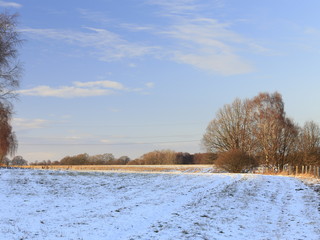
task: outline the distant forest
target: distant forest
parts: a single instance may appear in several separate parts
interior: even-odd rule
[[[111,153],[102,154],[91,156],[85,153],[73,156],[67,156],[59,161],[38,161],[29,164],[32,165],[161,165],[184,164],[213,164],[217,157],[217,154],[213,153],[200,153],[192,154],[184,152],[177,152],[170,150],[156,150],[143,155],[139,158],[132,160],[128,156],[123,156],[119,158],[115,158]]]
[[[157,150],[150,152],[143,155],[139,158],[133,160],[126,156],[123,156],[119,158],[115,158],[113,154],[109,153],[102,154],[90,156],[90,155],[86,153],[80,154],[73,156],[67,156],[59,161],[55,161],[47,160],[31,162],[30,165],[161,165],[184,164],[213,164],[217,158],[217,154],[213,153],[198,153],[192,154],[185,152],[177,152],[170,150]],[[7,157],[3,163],[3,164],[8,165],[28,165],[28,162],[21,157],[22,156],[18,156],[10,160]]]

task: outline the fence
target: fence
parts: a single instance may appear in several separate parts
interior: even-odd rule
[[[290,175],[300,175],[304,174],[305,175],[309,175],[316,178],[320,178],[320,167],[318,166],[292,166],[286,165],[281,172],[278,169],[280,168],[264,168],[260,169],[260,172],[265,173],[280,173]]]
[[[289,170],[288,168],[289,173],[297,175],[300,174],[308,174],[313,176],[317,178],[320,178],[320,167],[318,166],[294,166],[296,167],[289,166]],[[294,173],[291,172],[295,171],[294,172]]]

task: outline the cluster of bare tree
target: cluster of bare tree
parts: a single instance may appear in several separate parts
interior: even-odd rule
[[[243,100],[237,99],[232,103],[224,106],[217,112],[216,117],[209,124],[203,137],[202,142],[208,152],[221,153],[237,150],[257,160],[259,164],[270,167],[277,166],[282,170],[285,164],[298,165],[304,164],[311,165],[320,165],[320,128],[316,123],[311,121],[306,123],[303,127],[300,127],[287,117],[284,108],[282,97],[278,92],[272,94],[266,93],[261,93],[257,96],[251,99],[247,99]]]
[[[30,163],[30,165],[161,165],[184,164],[213,164],[217,157],[217,154],[213,153],[200,153],[192,154],[185,152],[177,152],[170,150],[156,150],[143,155],[139,158],[132,160],[128,156],[123,156],[119,158],[115,158],[111,153],[100,154],[91,156],[86,153],[73,156],[67,156],[63,158],[59,161],[53,161],[47,160]]]
[[[17,140],[11,126],[12,110],[13,112],[11,100],[15,97],[15,91],[19,85],[19,82],[21,70],[20,66],[17,60],[17,48],[21,43],[20,37],[18,32],[16,29],[17,22],[16,19],[17,15],[11,15],[7,13],[0,13],[0,164],[4,162],[5,155],[12,154],[16,151],[17,145]]]
[[[2,164],[7,167],[12,166],[23,166],[28,165],[27,159],[26,161],[22,156],[16,156],[14,157],[10,160],[8,157],[4,157],[2,161]]]
[[[126,156],[123,156],[117,159],[112,155],[114,154],[108,153],[91,156],[86,153],[83,154],[79,154],[74,156],[67,156],[65,157],[59,161],[55,161],[51,162],[50,160],[31,163],[31,165],[126,165],[130,160],[130,158]]]
[[[213,164],[213,163],[217,157],[218,156],[214,153],[200,153],[192,154],[185,152],[177,152],[170,150],[157,150],[145,154],[143,155],[139,158],[129,162],[128,164],[135,165],[161,165],[184,164]]]

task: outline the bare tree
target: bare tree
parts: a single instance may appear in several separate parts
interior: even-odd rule
[[[279,93],[276,92],[272,94],[266,93],[261,93],[249,102],[252,121],[253,134],[258,144],[258,148],[257,150],[263,157],[262,163],[271,166],[279,166],[281,170],[287,162],[288,156],[292,153],[298,133],[298,130],[295,124],[288,118],[286,116],[284,109],[284,105],[282,97]]]
[[[0,102],[0,163],[1,163],[4,157],[8,154],[13,155],[15,152],[17,148],[17,142],[15,134],[12,130],[12,128],[10,124],[12,112],[10,106],[6,106]]]
[[[12,159],[11,164],[12,165],[20,166],[27,165],[28,165],[28,162],[21,156],[16,156]]]
[[[2,160],[2,163],[1,161],[0,165],[5,165],[7,168],[9,166],[11,161],[10,160],[8,157],[4,157]]]
[[[208,152],[223,152],[231,150],[238,149],[244,152],[248,153],[252,153],[254,146],[255,142],[253,138],[252,131],[250,115],[250,109],[247,100],[243,101],[239,99],[237,99],[231,104],[223,105],[225,106],[216,113],[216,118],[212,120],[209,124],[203,137],[202,142]]]
[[[19,32],[16,30],[17,24],[17,14],[11,15],[7,13],[0,13],[0,99],[3,101],[11,98],[15,96],[14,90],[16,90],[19,85],[19,81],[21,74],[21,69],[20,64],[17,60],[18,52],[17,47],[22,43]]]
[[[298,142],[299,128],[291,119],[287,118],[286,117],[282,126],[282,130],[280,132],[279,153],[278,159],[278,163],[277,163],[281,168],[282,169],[285,164],[292,164],[292,161],[289,160],[292,159],[297,151]]]
[[[15,96],[15,91],[19,85],[19,80],[21,72],[20,64],[17,60],[17,48],[21,43],[20,35],[16,29],[17,21],[17,15],[11,15],[7,13],[0,13],[0,161],[8,154],[14,153],[17,147],[17,141],[14,133],[11,126],[10,122],[12,114],[12,106],[9,100]]]
[[[109,164],[107,165],[113,164],[114,159],[115,161],[115,156],[114,158],[113,154],[109,153],[104,153],[106,154],[100,154],[89,157],[88,157],[90,164],[105,165]]]
[[[122,165],[126,165],[130,160],[131,159],[127,156],[122,156],[116,160],[117,164]]]
[[[142,164],[149,165],[156,165],[173,164],[177,164],[176,152],[175,152],[171,150],[157,150],[144,154],[145,155],[141,156],[140,161],[144,163]]]
[[[303,128],[301,130],[299,137],[299,151],[301,154],[302,163],[304,164],[311,165],[320,165],[320,127],[315,122],[311,121],[305,123]]]
[[[180,152],[176,153],[175,165],[176,164],[191,164],[195,162],[193,162],[194,158],[193,155],[189,154],[191,153],[185,152]]]
[[[63,165],[87,165],[89,162],[89,155],[86,153],[82,153],[84,154],[80,154],[73,156],[67,156],[60,160],[60,164]]]
[[[203,137],[203,144],[206,148],[208,152],[215,152],[219,153],[234,150],[238,150],[250,156],[260,157],[262,163],[269,166],[278,165],[281,169],[288,161],[290,154],[296,149],[296,138],[298,134],[298,128],[286,115],[284,109],[284,104],[281,95],[277,92],[272,94],[266,93],[261,93],[252,99],[244,101],[237,99],[230,105],[228,104],[218,111],[215,118],[209,124]]]

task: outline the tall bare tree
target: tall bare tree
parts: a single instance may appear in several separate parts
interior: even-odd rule
[[[276,92],[272,94],[266,93],[261,93],[250,101],[251,116],[252,120],[253,134],[258,144],[258,148],[257,150],[263,157],[262,163],[266,165],[277,165],[282,169],[285,163],[287,163],[289,155],[292,153],[298,133],[298,129],[294,123],[288,118],[286,116],[284,109],[284,105],[282,97],[279,93]]]
[[[231,105],[229,104],[224,105],[223,108],[218,111],[215,118],[209,124],[203,137],[202,142],[208,152],[223,152],[236,149],[240,150],[249,154],[253,152],[255,142],[253,139],[251,123],[250,117],[250,110],[249,105],[247,100],[236,99]]]
[[[279,152],[278,159],[278,163],[277,163],[281,168],[282,169],[285,164],[292,164],[293,166],[292,160],[294,156],[298,149],[298,142],[299,128],[291,119],[287,118],[286,117],[282,126],[282,130],[280,132]]]
[[[299,137],[299,150],[301,157],[300,155],[303,164],[312,165],[320,165],[320,129],[319,125],[312,121],[307,121],[309,122],[306,122],[301,130]]]
[[[203,137],[202,141],[208,152],[224,152],[232,150],[239,150],[248,155],[259,157],[264,165],[276,165],[282,168],[288,161],[288,157],[294,150],[296,146],[296,138],[298,134],[298,129],[294,123],[286,115],[284,109],[284,104],[281,95],[277,92],[272,94],[266,93],[262,93],[250,100],[244,100],[236,99],[232,104],[228,104],[218,111],[215,118],[209,124]]]
[[[17,15],[15,14],[12,15],[5,12],[0,14],[0,162],[5,155],[12,153],[16,150],[17,146],[17,141],[14,133],[11,126],[10,122],[12,114],[12,107],[10,100],[16,95],[15,92],[19,85],[19,81],[21,73],[21,68],[19,63],[17,59],[18,52],[17,48],[21,43],[20,35],[16,28],[17,26]]]
[[[6,155],[9,154],[13,155],[15,152],[17,148],[17,142],[15,134],[12,130],[12,128],[10,124],[11,116],[12,114],[10,106],[6,106],[0,102],[0,163],[3,163],[3,160]]]
[[[19,61],[17,60],[18,52],[17,48],[21,45],[22,41],[20,38],[20,35],[16,28],[17,26],[17,14],[11,15],[5,12],[6,13],[0,13],[0,100],[6,100],[15,96],[14,91],[18,88],[19,84],[19,80],[21,75],[21,67]]]

